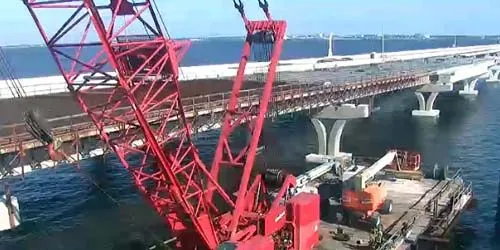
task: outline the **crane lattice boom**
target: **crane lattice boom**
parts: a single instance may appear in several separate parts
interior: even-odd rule
[[[248,186],[260,137],[271,96],[276,74],[276,68],[278,64],[286,31],[286,22],[281,20],[273,20],[269,12],[267,1],[258,1],[268,20],[260,21],[251,21],[247,19],[242,2],[233,0],[235,8],[238,10],[243,20],[247,33],[236,77],[233,86],[232,92],[224,118],[222,129],[211,170],[212,177],[217,178],[222,165],[230,167],[242,167],[243,171],[238,191],[238,195],[230,226],[231,240],[239,240],[242,234],[238,232],[238,227],[241,223],[241,216],[245,209],[244,208],[248,203]],[[272,47],[271,51],[265,55],[265,60],[269,62],[268,70],[259,104],[248,108],[242,109],[239,103],[239,94],[244,84],[245,69],[248,61],[251,56],[252,48],[253,44],[270,44]],[[251,137],[247,144],[241,150],[234,152],[229,142],[229,138],[234,132],[236,128],[243,124],[247,124]],[[244,234],[249,234],[246,230]]]
[[[222,129],[211,170],[207,170],[191,137],[191,125],[184,115],[179,88],[179,63],[190,45],[190,41],[175,41],[166,36],[167,32],[153,0],[102,0],[24,0],[26,5],[72,94],[100,131],[100,136],[118,156],[121,162],[131,175],[135,183],[177,237],[177,247],[185,249],[215,249],[223,245],[237,246],[243,250],[258,244],[264,248],[302,249],[294,238],[304,238],[313,243],[317,237],[317,221],[313,215],[304,229],[298,229],[302,221],[294,221],[292,214],[308,206],[313,208],[320,198],[307,195],[291,200],[289,189],[296,185],[295,177],[279,175],[280,188],[274,189],[275,199],[269,199],[270,190],[265,175],[257,175],[250,185],[250,178],[260,137],[271,96],[286,29],[286,22],[272,19],[266,1],[258,0],[267,19],[262,21],[247,20],[241,0],[233,1],[243,20],[247,33],[239,66],[225,115]],[[245,107],[239,104],[239,94],[244,85],[245,68],[255,45],[265,45],[269,49],[264,54],[265,62],[269,62],[261,98],[257,105]],[[221,187],[218,180],[222,166],[240,167],[242,171],[237,197],[233,198]],[[237,127],[248,127],[251,138],[239,151],[230,146],[229,139]],[[54,32],[48,32],[43,19],[48,11],[51,16],[69,16],[61,22]],[[111,126],[120,128],[120,132],[113,134],[108,133],[105,128]]]
[[[89,0],[63,0],[55,1],[27,0],[25,3],[68,86],[82,108],[89,116],[99,130],[101,138],[114,150],[123,165],[131,174],[135,183],[162,217],[168,222],[180,243],[189,244],[192,240],[186,241],[182,239],[197,234],[206,247],[213,248],[220,241],[211,215],[218,213],[216,207],[204,198],[206,191],[206,183],[211,183],[211,189],[222,197],[229,206],[233,206],[233,202],[216,181],[212,178],[199,157],[197,150],[192,141],[190,127],[184,115],[179,92],[178,73],[178,62],[183,56],[190,44],[188,41],[174,41],[164,36],[164,31],[156,14],[154,3],[148,0],[130,2],[125,0],[112,0],[102,4]],[[50,34],[42,18],[48,13],[52,16],[70,15],[67,19],[60,22],[57,31]],[[123,128],[119,134],[110,134],[105,131],[105,126],[115,126]],[[161,109],[169,110],[162,113],[154,112]],[[88,54],[93,51],[94,56],[88,59]],[[110,67],[116,74],[107,73]],[[139,147],[133,147],[138,143],[143,145]],[[174,120],[179,121],[173,126]]]

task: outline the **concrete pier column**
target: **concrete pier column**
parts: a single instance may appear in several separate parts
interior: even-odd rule
[[[453,90],[453,85],[450,83],[446,84],[427,84],[415,92],[419,105],[419,110],[412,110],[412,116],[421,117],[439,117],[440,110],[434,109],[434,104],[436,99],[440,92],[448,92]],[[426,101],[423,93],[430,93]]]
[[[496,84],[500,83],[500,66],[493,66],[495,67],[491,67],[488,72],[488,77],[485,81],[490,84]]]
[[[341,156],[340,147],[340,142],[343,130],[347,120],[336,120],[332,128],[331,129],[329,135],[327,132],[326,127],[322,121],[316,118],[312,118],[311,121],[315,128],[318,138],[318,154],[325,155],[330,155],[336,157]]]
[[[329,40],[328,56],[329,57],[333,57],[334,51],[334,44],[333,33],[330,33]]]
[[[328,155],[339,156],[341,156],[340,148],[340,144],[342,133],[346,123],[346,120],[336,120],[330,132],[328,143]]]
[[[476,79],[471,79],[465,80],[463,90],[459,90],[459,95],[470,96],[477,96],[478,94],[478,90],[475,90],[477,84],[478,78],[474,78]]]
[[[368,96],[370,97],[361,98],[356,100],[356,105],[363,104],[365,104],[369,106],[369,110],[371,114],[372,113],[377,111],[381,108],[376,106],[375,105],[375,96]]]
[[[341,148],[340,144],[343,130],[347,121],[351,119],[365,118],[369,117],[370,112],[369,105],[363,104],[358,105],[350,104],[344,104],[340,106],[331,106],[327,107],[320,112],[313,118],[311,119],[318,137],[318,154],[310,154],[306,156],[306,161],[314,163],[322,163],[337,160],[349,160],[353,157],[351,153],[341,152]],[[336,120],[329,131],[322,120],[332,120]]]
[[[412,116],[434,117],[438,117],[441,110],[433,109],[433,107],[436,99],[439,93],[440,92],[432,92],[429,96],[426,101],[424,96],[423,96],[422,92],[415,92],[419,105],[419,109],[417,110],[413,110],[412,112]]]
[[[312,118],[311,121],[315,129],[317,135],[318,141],[318,154],[325,155],[326,155],[327,145],[327,135],[326,128],[324,124],[321,120],[314,118]]]

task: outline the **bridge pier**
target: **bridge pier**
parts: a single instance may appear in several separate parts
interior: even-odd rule
[[[474,79],[468,79],[464,81],[464,85],[463,90],[459,90],[459,95],[466,96],[477,96],[478,94],[478,90],[475,90],[475,88],[479,79],[480,78],[476,78]]]
[[[484,80],[487,82],[485,83],[496,84],[500,83],[500,66],[493,66],[495,67],[491,67],[488,72],[488,79]]]
[[[412,110],[412,116],[423,117],[435,117],[433,118],[439,117],[439,110],[433,108],[436,99],[440,92],[448,92],[453,90],[453,84],[427,84],[415,92],[419,105],[419,110]],[[430,93],[426,101],[423,93]]]
[[[340,152],[340,143],[343,130],[347,121],[347,120],[354,119],[365,118],[369,117],[370,113],[369,105],[363,104],[358,105],[350,104],[344,104],[340,106],[328,106],[320,112],[313,118],[311,120],[315,128],[318,138],[318,154],[310,154],[306,156],[306,161],[313,163],[323,163],[336,160],[345,160],[349,161],[353,158],[351,153]],[[325,125],[321,119],[330,120],[337,119],[328,133]]]
[[[365,104],[369,106],[369,112],[372,113],[373,113],[379,110],[381,108],[376,106],[375,105],[375,96],[369,96],[364,98],[356,99],[355,103],[356,105]]]

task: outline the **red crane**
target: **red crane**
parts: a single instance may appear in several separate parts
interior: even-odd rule
[[[265,175],[258,175],[249,187],[250,176],[271,93],[286,28],[286,22],[273,20],[269,14],[267,2],[258,0],[268,19],[263,21],[251,21],[247,19],[241,1],[233,3],[243,18],[247,35],[231,98],[226,111],[222,131],[210,173],[200,158],[199,153],[191,138],[191,127],[184,114],[179,89],[179,62],[190,45],[189,41],[175,41],[170,38],[153,0],[108,0],[104,5],[92,0],[23,0],[26,5],[72,94],[100,131],[100,136],[111,148],[131,175],[135,183],[177,237],[177,247],[184,249],[215,249],[222,245],[235,245],[239,249],[259,245],[264,249],[280,248],[301,249],[299,239],[310,237],[313,243],[316,236],[303,236],[305,229],[301,229],[294,217],[288,215],[298,211],[295,207],[300,203],[314,205],[317,197],[303,197],[294,203],[287,192],[294,184],[294,176],[288,176],[282,180],[281,187],[272,201],[264,196],[270,189],[266,188]],[[238,95],[243,85],[245,68],[251,52],[251,45],[260,43],[273,45],[267,76],[259,106],[242,109],[238,102]],[[242,167],[242,176],[236,200],[222,188],[217,179],[222,165]],[[251,132],[251,138],[246,146],[236,154],[232,153],[228,139],[236,127],[247,124]],[[56,16],[69,16],[59,23],[56,30],[51,32],[45,28],[44,17],[49,19],[52,27]],[[113,126],[122,129],[116,134],[108,133],[107,128]],[[307,225],[317,231],[316,220],[313,215],[313,224]],[[290,213],[283,200],[291,207]]]

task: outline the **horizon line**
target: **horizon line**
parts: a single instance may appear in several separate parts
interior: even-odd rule
[[[333,33],[334,38],[347,38],[357,36],[380,36],[383,34],[374,33],[364,33],[342,34],[336,34],[332,32],[318,32],[320,33],[304,34],[290,34],[286,36],[291,37],[302,37],[306,36],[319,39],[327,39],[329,34]],[[495,38],[500,39],[500,34],[490,35],[481,35],[463,34],[459,35],[449,34],[437,34],[415,33],[411,34],[397,33],[386,33],[382,35],[385,37],[388,36],[414,36],[418,35],[423,36],[428,36],[429,38],[438,37],[442,38],[447,37],[482,37]],[[236,38],[240,39],[246,37],[243,35],[211,35],[207,36],[190,36],[186,37],[172,38],[172,40],[183,40],[206,39],[229,38]],[[37,44],[31,44],[21,43],[19,44],[12,44],[0,45],[0,46],[5,48],[12,47],[19,47],[28,46],[35,47],[39,46],[42,47],[47,45],[43,43]],[[328,35],[324,37],[319,37],[322,35]]]

